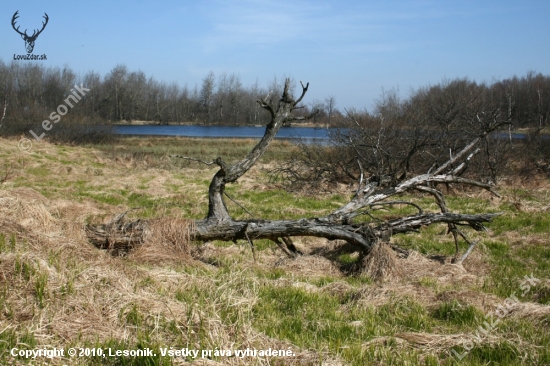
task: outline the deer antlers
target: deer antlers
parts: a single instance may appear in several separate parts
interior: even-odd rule
[[[27,33],[27,30],[24,32],[19,31],[19,25],[16,29],[16,20],[19,16],[17,10],[13,15],[11,24],[14,30],[21,35],[25,42],[27,48],[27,52],[31,53],[34,47],[34,43],[39,34],[43,31],[47,24],[49,20],[47,13],[43,13],[45,14],[43,17],[46,21],[41,23],[43,24],[42,29],[38,30],[34,30],[33,34],[30,37]]]

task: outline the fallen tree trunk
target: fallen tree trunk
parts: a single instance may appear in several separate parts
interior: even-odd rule
[[[467,225],[482,231],[483,224],[491,221],[499,213],[474,215],[443,213],[429,213],[431,214],[416,215],[390,221],[375,227],[365,224],[339,224],[326,217],[296,220],[262,220],[232,221],[221,224],[212,225],[207,221],[200,221],[196,223],[196,231],[193,238],[200,241],[221,240],[230,241],[256,239],[271,239],[296,236],[307,236],[320,237],[332,240],[343,240],[367,250],[381,238],[407,232],[416,231],[423,226],[427,226],[437,223],[453,223],[459,225]]]
[[[228,165],[219,157],[209,162],[190,157],[178,156],[174,157],[197,161],[210,165],[217,164],[220,168],[210,182],[208,213],[205,219],[195,221],[193,229],[189,234],[191,240],[204,241],[218,240],[227,241],[247,240],[253,248],[253,239],[271,239],[290,257],[299,253],[290,238],[298,236],[310,236],[343,240],[367,252],[380,240],[386,241],[393,235],[416,231],[421,227],[439,223],[445,223],[455,238],[458,259],[458,236],[462,237],[472,246],[457,226],[468,226],[478,231],[484,229],[483,224],[491,221],[499,213],[488,213],[475,215],[452,213],[448,211],[442,194],[434,185],[438,183],[450,184],[455,183],[477,186],[488,190],[495,194],[491,185],[462,178],[459,175],[465,164],[459,164],[458,168],[446,170],[470,152],[480,140],[488,134],[490,130],[478,137],[433,173],[420,175],[402,181],[392,187],[378,187],[377,183],[364,183],[362,178],[359,187],[350,201],[327,216],[294,220],[235,220],[230,216],[224,200],[226,184],[235,182],[251,168],[265,152],[280,128],[293,120],[310,118],[312,115],[305,117],[294,117],[291,112],[296,109],[308,90],[308,85],[302,85],[302,93],[296,101],[289,93],[290,82],[287,78],[281,98],[276,106],[272,105],[265,99],[261,99],[257,102],[270,113],[271,119],[262,138],[246,157],[233,165]],[[147,221],[140,220],[123,224],[124,213],[107,224],[87,227],[87,235],[91,242],[99,248],[115,250],[131,249],[144,241],[149,229]],[[357,216],[370,216],[369,211],[376,207],[389,204],[408,204],[417,208],[419,213],[392,220],[356,222]],[[388,201],[390,197],[414,190],[428,193],[434,196],[442,212],[426,213],[417,204],[406,201]],[[494,123],[491,128],[496,129],[499,123]],[[463,261],[471,249],[467,253],[459,261]],[[468,161],[477,150],[467,157]]]
[[[275,241],[279,238],[302,236],[322,237],[331,240],[344,240],[363,249],[368,250],[382,238],[387,238],[393,235],[416,231],[423,226],[427,226],[437,223],[452,223],[458,225],[467,225],[482,231],[483,224],[491,221],[499,213],[473,215],[445,213],[430,213],[392,220],[374,227],[367,224],[344,224],[338,223],[326,217],[296,220],[254,220],[238,221],[228,220],[223,222],[213,223],[208,220],[195,221],[195,229],[190,236],[192,240],[201,241],[210,241],[215,240],[228,241],[266,239]],[[100,249],[130,249],[142,243],[148,228],[147,221],[140,220],[122,225],[109,225],[89,226],[87,234],[89,239]]]

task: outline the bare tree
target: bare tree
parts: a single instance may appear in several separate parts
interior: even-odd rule
[[[215,77],[212,71],[202,80],[202,86],[200,92],[200,101],[202,109],[204,113],[204,120],[208,122],[212,119],[213,96],[214,94]]]
[[[326,119],[327,117],[327,111],[326,106],[322,101],[318,100],[313,100],[310,105],[311,110],[315,110],[320,111],[313,118],[313,123],[318,123]]]
[[[245,114],[247,114],[247,123],[254,125],[258,125],[262,123],[263,114],[261,106],[255,101],[261,96],[264,96],[268,94],[268,92],[259,87],[258,79],[249,89],[245,94],[244,101]]]
[[[493,192],[491,185],[459,177],[458,174],[465,168],[465,162],[476,152],[475,147],[491,130],[499,126],[493,125],[437,168],[428,173],[417,175],[392,186],[384,187],[375,182],[368,182],[361,174],[355,194],[349,202],[326,216],[296,220],[265,220],[261,219],[241,220],[233,219],[227,209],[225,201],[225,185],[235,182],[247,172],[265,152],[279,130],[284,124],[297,119],[307,119],[313,116],[297,117],[292,113],[307,93],[309,84],[302,85],[302,94],[295,100],[290,91],[290,80],[286,79],[282,95],[276,103],[271,103],[265,98],[258,100],[258,104],[270,114],[270,119],[263,137],[245,158],[232,165],[227,165],[220,156],[212,161],[203,161],[189,157],[175,156],[180,158],[198,161],[206,164],[220,166],[211,181],[208,195],[209,199],[207,216],[202,220],[197,220],[190,233],[191,239],[201,241],[217,240],[230,241],[245,240],[253,246],[253,239],[271,239],[289,256],[294,256],[298,253],[290,237],[299,236],[311,236],[343,240],[368,252],[380,240],[386,240],[393,235],[415,231],[424,226],[439,223],[446,223],[455,238],[457,249],[456,261],[460,262],[464,260],[476,244],[470,241],[459,226],[468,226],[476,230],[484,230],[483,224],[492,220],[497,214],[461,214],[448,212],[443,193],[434,186],[439,183],[455,183],[477,186]],[[147,229],[147,221],[140,220],[124,224],[122,214],[108,224],[87,227],[87,236],[99,248],[133,247],[143,241],[143,236]],[[370,218],[370,212],[378,207],[391,204],[400,204],[409,205],[418,209],[417,213],[386,221],[372,220],[355,220],[359,218]],[[413,202],[392,199],[396,196],[409,191],[418,191],[427,193],[432,195],[440,208],[439,212],[429,213]],[[458,255],[458,238],[462,238],[470,245],[467,251],[460,259]]]
[[[4,98],[3,108],[2,117],[0,119],[0,128],[2,128],[4,119],[5,119],[6,113],[6,112],[8,105],[7,94]]]
[[[105,78],[104,85],[106,92],[106,99],[108,102],[108,119],[113,120],[117,122],[125,119],[123,106],[126,104],[125,101],[127,97],[127,87],[128,73],[126,65],[117,65]]]
[[[332,125],[332,119],[334,115],[336,108],[336,99],[334,95],[329,95],[325,100],[326,111],[328,118],[328,126]]]
[[[103,94],[102,91],[102,87],[101,78],[99,74],[95,72],[89,72],[83,76],[82,83],[90,90],[86,95],[81,102],[82,106],[78,109],[82,111],[82,113],[90,118],[95,119],[101,119],[101,112],[102,102],[101,98]]]
[[[139,115],[143,111],[146,100],[146,93],[147,80],[145,74],[141,71],[136,72],[131,72],[128,77],[127,82],[127,88],[128,92],[125,105],[123,107],[125,111],[124,115],[127,121],[131,122],[133,120],[139,119]]]
[[[3,101],[2,108],[2,116],[0,119],[0,131],[5,130],[6,125],[5,120],[8,111],[8,107],[13,100],[17,98],[14,92],[14,84],[15,76],[13,70],[14,66],[12,63],[12,67],[9,67],[0,60],[0,101]]]

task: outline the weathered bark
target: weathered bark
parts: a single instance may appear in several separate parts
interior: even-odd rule
[[[228,212],[224,200],[225,184],[234,182],[248,171],[266,151],[269,145],[285,122],[298,119],[292,116],[292,112],[297,106],[307,91],[309,84],[305,86],[302,83],[302,94],[298,100],[293,100],[289,92],[290,82],[288,78],[285,83],[283,94],[275,109],[264,100],[259,100],[258,103],[271,114],[271,121],[267,126],[264,135],[257,145],[253,148],[245,158],[231,166],[227,166],[220,157],[214,160],[214,163],[220,166],[220,170],[216,174],[212,180],[209,189],[209,204],[208,215],[206,221],[210,224],[215,224],[233,221]]]
[[[125,253],[142,244],[148,232],[148,222],[143,220],[138,220],[128,223],[123,222],[125,215],[130,211],[127,211],[116,216],[109,222],[103,225],[87,225],[86,230],[86,234],[91,243],[98,248],[108,250],[115,254]]]
[[[342,224],[328,217],[315,218],[296,220],[260,220],[232,221],[223,223],[213,224],[207,220],[203,220],[196,223],[196,231],[193,238],[200,241],[219,240],[229,241],[242,240],[247,240],[245,234],[250,238],[257,239],[267,239],[297,236],[308,236],[321,237],[332,240],[339,239],[364,248],[368,249],[382,237],[415,231],[422,227],[437,223],[451,223],[470,226],[477,230],[483,230],[483,224],[491,221],[499,213],[474,215],[446,213],[433,213],[410,216],[393,220],[374,226],[367,224]]]
[[[302,236],[310,236],[344,240],[367,251],[380,240],[387,241],[392,235],[416,231],[423,226],[439,223],[447,224],[456,241],[458,257],[458,236],[463,237],[470,246],[467,252],[458,262],[463,262],[474,246],[456,226],[462,225],[469,226],[475,230],[484,230],[483,224],[491,221],[499,213],[490,213],[473,215],[452,213],[448,211],[443,195],[434,185],[438,183],[454,183],[478,186],[494,193],[491,185],[466,179],[458,176],[470,159],[479,149],[471,152],[488,131],[478,137],[457,154],[431,174],[418,175],[389,188],[379,188],[376,183],[368,183],[364,185],[361,178],[359,188],[350,201],[327,216],[294,220],[234,220],[229,214],[224,199],[226,184],[235,182],[251,168],[265,152],[279,130],[285,123],[298,119],[305,119],[312,116],[298,118],[292,116],[292,112],[305,95],[309,84],[302,86],[301,96],[295,101],[289,93],[290,82],[287,78],[281,98],[276,106],[270,105],[264,98],[257,102],[271,114],[271,121],[267,126],[264,136],[245,158],[234,164],[229,166],[219,157],[211,162],[202,162],[206,164],[217,164],[220,168],[210,183],[208,213],[205,219],[196,221],[190,236],[192,240],[205,241],[215,240],[230,241],[247,240],[254,250],[253,239],[268,239],[274,241],[287,255],[292,256],[299,254],[289,237]],[[123,225],[121,216],[106,225],[89,226],[87,232],[89,238],[98,248],[107,248],[132,247],[140,244],[147,229],[147,223],[141,220]],[[388,204],[408,204],[417,208],[419,213],[397,219],[384,221],[354,222],[357,217],[363,215],[370,215],[369,210],[375,207]],[[391,197],[412,190],[416,190],[432,194],[442,211],[438,213],[425,213],[420,206],[411,202],[403,201],[385,201]],[[447,169],[470,153],[456,169]],[[199,161],[193,158],[176,156],[181,158]]]

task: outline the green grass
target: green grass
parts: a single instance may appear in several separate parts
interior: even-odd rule
[[[545,305],[550,304],[550,288],[541,282],[550,278],[550,250],[548,239],[550,212],[540,209],[518,209],[516,201],[539,208],[550,206],[547,190],[504,187],[502,200],[478,199],[460,193],[447,196],[447,205],[452,212],[505,212],[488,226],[489,232],[475,233],[467,230],[469,235],[480,242],[475,250],[477,263],[487,268],[487,274],[478,276],[479,282],[446,284],[430,272],[407,284],[407,289],[414,288],[418,298],[392,288],[393,284],[375,283],[367,276],[336,276],[326,273],[310,276],[265,258],[281,252],[274,243],[263,239],[254,242],[260,260],[254,263],[248,243],[240,240],[236,251],[233,242],[214,242],[215,251],[206,261],[211,265],[185,264],[151,264],[128,258],[104,258],[110,267],[99,275],[86,261],[81,246],[67,258],[68,246],[44,250],[36,239],[28,240],[0,227],[0,263],[4,265],[0,285],[0,321],[11,326],[0,332],[0,364],[14,363],[9,353],[10,347],[41,347],[44,343],[71,346],[122,349],[156,349],[155,357],[89,357],[86,362],[107,365],[171,365],[173,360],[159,355],[158,348],[167,346],[212,349],[229,339],[235,349],[276,344],[288,345],[296,352],[310,352],[316,365],[335,357],[350,365],[456,365],[448,352],[432,352],[425,347],[406,343],[395,335],[405,332],[445,335],[473,333],[485,320],[486,311],[464,301],[442,300],[437,296],[449,292],[473,292],[495,296],[502,301],[514,293],[519,294],[522,280],[531,275],[542,280],[518,300]],[[206,214],[206,192],[215,168],[166,156],[173,154],[201,157],[206,160],[221,156],[228,162],[244,157],[254,142],[250,140],[201,140],[173,138],[147,139],[129,138],[80,151],[81,159],[75,161],[73,147],[56,146],[54,156],[44,152],[24,156],[24,171],[9,183],[16,187],[31,187],[52,201],[44,204],[56,219],[63,220],[67,214],[63,211],[66,201],[89,204],[102,214],[79,212],[85,222],[107,221],[112,214],[139,207],[128,214],[133,219],[166,216],[201,218]],[[511,316],[504,319],[491,333],[500,340],[495,344],[477,343],[460,364],[481,365],[550,364],[550,317],[533,319]],[[348,200],[344,193],[311,195],[292,194],[269,182],[265,171],[256,171],[252,177],[258,186],[246,180],[227,186],[227,193],[256,218],[275,219],[295,219],[325,215]],[[39,319],[51,319],[65,311],[71,314],[73,304],[88,288],[96,288],[113,299],[102,311],[113,315],[110,321],[122,323],[126,334],[99,340],[88,334],[67,340],[53,332],[44,340]],[[392,237],[393,242],[426,255],[452,256],[455,250],[452,236],[446,233],[446,225],[434,225],[414,233]],[[374,210],[360,219],[366,221],[387,219],[416,212],[412,206],[394,205]],[[267,163],[286,159],[291,152],[288,144],[276,143],[262,160]],[[438,209],[428,195],[406,195],[402,199],[411,199],[433,211]],[[330,257],[341,267],[357,262],[358,254],[344,253]],[[251,216],[240,206],[227,199],[229,209],[234,218],[247,219]],[[364,296],[386,290],[384,303],[372,303]],[[326,289],[343,283],[343,290],[334,293]],[[124,282],[125,295],[119,294],[116,286]],[[432,303],[423,302],[424,293],[431,295]],[[32,315],[22,319],[22,306]],[[179,310],[185,312],[180,317],[170,314]],[[223,364],[227,359],[219,357],[214,360]],[[386,340],[381,343],[368,343],[381,338]],[[96,299],[85,299],[93,305]],[[124,302],[126,295],[133,300]]]
[[[48,283],[48,275],[43,273],[41,273],[36,276],[36,278],[34,287],[35,291],[35,295],[37,300],[38,305],[40,308],[44,308],[46,299],[49,297],[47,285]]]
[[[347,253],[345,253],[338,256],[337,261],[342,265],[349,265],[357,262],[357,261],[359,257],[357,256],[352,256],[354,255]]]
[[[226,188],[229,195],[242,206],[244,206],[256,218],[260,217],[266,219],[297,219],[305,217],[309,217],[322,216],[329,213],[331,209],[336,209],[339,205],[344,203],[343,196],[336,194],[323,197],[322,199],[311,196],[297,196],[280,189],[275,189],[266,191],[248,190],[244,190],[237,185],[231,185]],[[227,200],[228,207],[232,215],[237,219],[245,219],[250,218],[250,215],[240,207],[230,200]]]
[[[208,139],[177,137],[149,137],[145,138],[129,137],[119,137],[113,142],[107,144],[91,145],[86,146],[99,149],[114,157],[125,159],[146,160],[154,166],[167,167],[180,167],[191,166],[201,168],[206,166],[198,163],[175,158],[169,158],[170,155],[178,155],[198,158],[209,161],[221,156],[226,163],[230,163],[245,157],[259,140],[251,139]],[[274,140],[270,149],[265,154],[261,161],[284,161],[289,159],[295,146],[290,142]]]
[[[13,358],[10,353],[12,348],[25,349],[32,349],[37,346],[37,342],[34,334],[23,329],[12,328],[8,328],[0,332],[0,361],[6,365],[13,362]]]
[[[29,168],[27,171],[27,173],[41,178],[48,177],[52,175],[52,172],[46,167],[48,166],[41,166],[37,167]]]
[[[369,355],[363,351],[362,344],[376,336],[392,335],[396,332],[411,331],[430,331],[434,323],[423,306],[408,298],[400,298],[396,297],[394,302],[375,308],[368,306],[360,306],[352,302],[347,304],[345,312],[341,310],[341,299],[329,295],[317,293],[311,293],[301,289],[288,288],[283,291],[278,288],[265,286],[260,292],[260,300],[254,308],[254,324],[262,331],[272,337],[288,340],[299,347],[318,349],[326,347],[333,353],[341,356],[354,364],[361,364],[370,360]]]
[[[473,364],[486,365],[490,364],[495,365],[511,365],[518,364],[521,356],[517,348],[513,344],[512,342],[501,342],[494,346],[484,345],[477,346],[472,349],[467,357],[468,361],[473,362]]]
[[[443,321],[443,322],[461,326],[466,325],[474,326],[483,322],[484,314],[470,304],[461,304],[455,300],[451,302],[445,302],[440,304],[432,313],[433,318]]]
[[[12,252],[15,250],[16,242],[16,238],[15,234],[6,235],[0,232],[0,253],[5,253]]]

